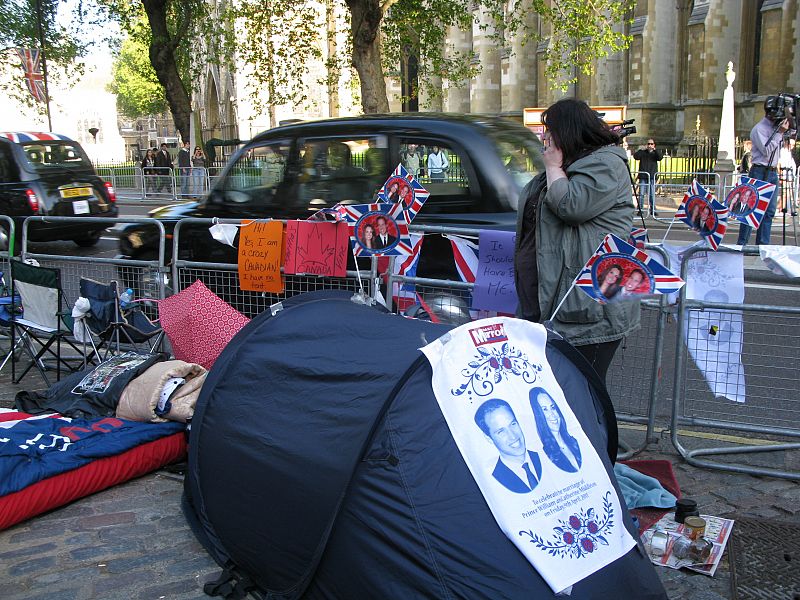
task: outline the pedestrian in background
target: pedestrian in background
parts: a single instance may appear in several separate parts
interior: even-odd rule
[[[627,239],[632,226],[634,209],[630,200],[630,176],[624,151],[618,144],[620,139],[585,102],[567,97],[550,106],[541,116],[545,126],[543,159],[546,172],[535,177],[522,191],[518,208],[515,255],[515,282],[519,300],[518,316],[534,322],[543,322],[552,318],[552,327],[574,345],[604,379],[616,349],[627,334],[639,327],[640,311],[638,302],[599,304],[578,290],[571,289],[571,284],[608,233]]]
[[[658,167],[658,162],[662,160],[663,156],[660,150],[656,149],[656,144],[652,138],[647,141],[646,146],[640,146],[632,157],[639,162],[639,176],[638,174],[640,192],[639,199],[638,214],[641,215],[643,208],[643,199],[645,196],[649,197],[651,211],[655,210],[655,190]]]
[[[166,187],[170,194],[172,191],[170,183],[172,173],[172,169],[173,165],[171,156],[169,153],[166,143],[162,143],[160,149],[156,154],[155,159],[155,170],[158,174],[158,185],[157,192],[162,193],[166,185]]]
[[[427,171],[431,182],[444,182],[446,173],[449,168],[449,163],[446,155],[438,146],[434,145],[432,148],[432,152],[428,155],[427,162]]]
[[[192,169],[192,178],[193,182],[192,187],[192,193],[195,197],[199,197],[204,193],[205,189],[204,183],[205,179],[207,164],[206,158],[200,146],[196,146],[191,159]]]
[[[748,174],[751,166],[751,160],[752,142],[749,140],[745,140],[743,143],[744,154],[743,154],[738,170],[742,174]]]
[[[154,193],[156,184],[154,178],[156,174],[155,165],[155,154],[154,149],[147,149],[144,157],[141,163],[141,168],[143,175],[143,191],[145,196],[149,193]]]
[[[189,148],[190,144],[188,141],[184,141],[182,147],[179,151],[177,157],[179,171],[179,175],[181,182],[181,194],[184,196],[188,195],[189,191],[189,182],[191,171],[191,157]]]

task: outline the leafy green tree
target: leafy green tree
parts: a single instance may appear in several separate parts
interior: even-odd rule
[[[445,38],[449,26],[472,27],[482,12],[488,14],[494,26],[491,34],[498,44],[502,44],[505,36],[519,35],[527,42],[546,42],[544,53],[546,74],[554,86],[564,88],[575,79],[575,68],[590,74],[597,59],[627,47],[630,40],[616,25],[625,21],[631,13],[633,0],[455,0],[345,0],[351,16],[352,60],[361,80],[362,106],[365,113],[384,112],[389,108],[383,76],[388,65],[395,65],[403,55],[414,54],[419,58],[420,78],[427,82],[432,74],[456,81],[470,77],[481,65],[472,65],[472,55],[445,55]],[[538,15],[544,27],[534,30],[528,17],[532,11]],[[487,23],[481,23],[480,28],[487,29]]]
[[[310,60],[321,58],[321,33],[324,29],[323,16],[312,3],[295,0],[234,0],[229,7],[231,19],[242,24],[236,47],[238,56],[246,65],[246,73],[239,73],[246,77],[251,91],[250,95],[255,110],[260,112],[266,108],[269,114],[271,127],[277,126],[275,106],[289,103],[297,105],[305,100],[309,84],[308,75],[308,64]]]
[[[205,0],[97,0],[111,18],[118,22],[125,33],[146,46],[149,60],[178,130],[183,138],[188,140],[190,136],[191,106],[191,94],[194,84],[200,80],[199,74],[210,58],[224,64],[232,54],[231,34],[228,22],[224,20],[225,13],[218,11],[216,3]]]
[[[0,82],[0,89],[12,98],[29,107],[34,107],[42,114],[45,110],[45,105],[37,103],[28,91],[18,55],[14,52],[15,48],[40,48],[40,41],[37,23],[37,0],[0,0],[0,50],[0,64],[5,72],[11,72],[11,79]],[[80,17],[69,26],[59,25],[57,21],[59,0],[39,0],[45,49],[45,56],[49,82],[64,81],[68,75],[70,80],[83,73],[84,67],[81,59],[86,53],[89,43],[81,41],[76,35]],[[75,9],[80,14],[81,8]]]
[[[112,80],[107,89],[116,95],[118,111],[123,115],[132,118],[136,118],[166,112],[168,108],[163,87],[158,80],[149,59],[147,46],[142,42],[141,36],[128,36],[123,41],[112,67]]]

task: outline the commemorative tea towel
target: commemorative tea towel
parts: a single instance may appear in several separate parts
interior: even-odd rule
[[[421,349],[433,367],[432,388],[455,442],[503,533],[511,540],[557,594],[627,553],[636,543],[623,524],[620,502],[604,466],[567,402],[545,356],[546,332],[543,326],[518,319],[499,317],[467,323]]]

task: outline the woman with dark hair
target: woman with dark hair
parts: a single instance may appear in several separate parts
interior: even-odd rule
[[[373,225],[369,224],[365,224],[362,233],[362,237],[361,241],[363,246],[368,249],[376,249],[375,240],[375,229]]]
[[[522,192],[519,203],[515,255],[515,278],[519,301],[518,316],[536,322],[552,321],[552,327],[575,346],[587,359],[603,380],[615,352],[624,337],[640,326],[639,302],[598,304],[584,294],[573,291],[565,298],[574,280],[607,234],[611,233],[623,240],[628,239],[635,211],[631,202],[631,186],[626,153],[618,146],[619,138],[585,102],[567,97],[550,106],[541,116],[545,127],[543,160],[545,171],[534,178]]]
[[[609,300],[617,294],[621,288],[621,281],[625,272],[620,265],[614,263],[599,273],[598,276],[599,291],[605,298]]]
[[[529,392],[529,397],[534,416],[538,434],[542,442],[544,452],[553,464],[562,470],[568,472],[576,472],[582,464],[582,460],[579,446],[575,438],[570,435],[567,429],[565,420],[558,406],[550,395],[544,388],[536,387]]]

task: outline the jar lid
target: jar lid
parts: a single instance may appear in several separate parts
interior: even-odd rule
[[[681,498],[676,501],[676,507],[684,511],[689,510],[693,510],[697,508],[697,504],[695,500],[688,498]]]
[[[704,528],[706,525],[706,521],[702,518],[698,516],[688,516],[684,519],[684,523],[687,527],[698,528]]]

